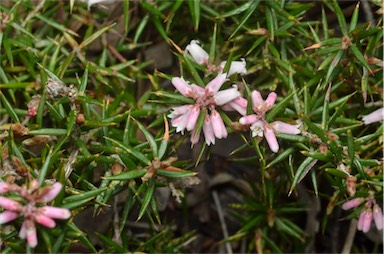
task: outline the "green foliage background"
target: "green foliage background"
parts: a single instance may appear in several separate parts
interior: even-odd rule
[[[273,110],[267,115],[267,119],[291,122],[297,119],[303,123],[301,135],[278,134],[281,148],[278,154],[272,154],[266,144],[249,138],[246,132],[227,129],[244,139],[244,145],[235,149],[231,159],[237,163],[252,164],[260,175],[260,181],[251,183],[254,195],[245,198],[243,204],[233,204],[233,213],[237,215],[242,225],[230,240],[247,239],[248,252],[302,252],[315,235],[308,235],[297,223],[297,215],[305,211],[305,204],[299,204],[286,196],[296,194],[296,187],[305,182],[306,192],[322,201],[319,235],[325,233],[336,208],[349,199],[346,189],[346,174],[339,169],[344,164],[357,179],[357,196],[366,197],[373,192],[378,202],[382,202],[383,175],[382,168],[383,123],[364,126],[361,117],[382,106],[383,68],[382,17],[366,23],[360,4],[348,13],[335,1],[304,2],[282,1],[120,1],[116,5],[92,5],[89,9],[85,2],[72,1],[1,1],[0,8],[2,19],[0,26],[1,64],[0,69],[1,125],[0,129],[2,180],[16,175],[14,182],[23,183],[37,177],[42,185],[49,179],[55,179],[67,187],[64,192],[53,204],[71,209],[73,216],[92,206],[96,214],[123,192],[127,193],[118,224],[121,240],[116,242],[112,226],[106,235],[97,233],[104,245],[100,249],[104,252],[186,252],[195,232],[176,237],[158,212],[154,191],[158,186],[166,186],[180,178],[190,179],[197,176],[192,169],[202,161],[173,161],[176,152],[188,139],[187,135],[180,139],[164,121],[171,107],[187,101],[169,86],[171,77],[181,75],[198,84],[205,84],[211,79],[202,67],[193,62],[181,52],[192,39],[199,39],[210,56],[210,63],[218,64],[223,60],[246,58],[248,74],[241,78],[245,86],[244,97],[248,98],[251,90],[258,89],[263,95],[274,90],[279,97]],[[38,252],[70,252],[75,243],[80,243],[93,253],[97,251],[88,236],[71,219],[52,230],[40,227]],[[17,220],[12,231],[1,229],[3,253],[32,251],[16,235],[21,223]],[[144,57],[147,48],[165,43],[173,62],[172,66],[159,70],[151,60]],[[132,235],[123,230],[130,214],[149,221],[152,226],[147,237]],[[67,85],[72,84],[77,94],[73,98],[67,94],[54,98],[47,97],[46,84],[48,79],[60,81]],[[36,118],[27,116],[27,104],[36,95],[40,95]],[[223,115],[227,124],[233,126],[239,118]],[[356,218],[362,209],[344,215],[344,219]],[[254,156],[241,159],[237,154],[250,150]],[[202,146],[200,154],[209,154],[210,148]],[[179,171],[168,171],[168,165],[184,169]],[[371,6],[375,11],[381,4],[371,1]],[[365,251],[366,246],[356,245],[354,250]]]

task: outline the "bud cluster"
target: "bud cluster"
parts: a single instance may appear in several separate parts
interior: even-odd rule
[[[37,223],[49,228],[53,228],[57,225],[53,219],[67,219],[72,215],[68,209],[49,206],[39,206],[38,203],[46,203],[52,201],[58,194],[62,188],[62,184],[58,182],[55,183],[51,186],[39,187],[38,180],[32,180],[27,188],[26,184],[20,187],[19,185],[2,182],[0,182],[0,193],[3,194],[12,192],[17,194],[22,200],[22,202],[16,201],[10,198],[0,196],[0,206],[4,208],[4,212],[0,213],[0,225],[14,220],[21,216],[24,216],[24,220],[19,233],[19,237],[22,239],[27,239],[27,242],[30,247],[34,248],[38,244],[36,229],[36,223]]]
[[[193,104],[173,107],[171,113],[167,116],[172,119],[171,123],[173,127],[176,127],[176,132],[184,133],[184,130],[191,131],[191,141],[192,145],[198,142],[200,135],[200,130],[196,129],[198,119],[201,114],[205,114],[204,122],[202,127],[205,138],[206,145],[215,144],[215,138],[219,139],[226,138],[228,134],[224,122],[216,108],[220,107],[225,110],[235,110],[244,115],[246,112],[246,107],[247,103],[246,99],[242,98],[237,86],[233,84],[232,88],[221,90],[220,89],[227,80],[228,82],[228,77],[234,74],[246,74],[245,60],[232,62],[227,73],[222,73],[227,61],[223,61],[218,67],[209,64],[209,54],[202,48],[196,40],[192,40],[185,50],[197,64],[206,65],[208,70],[213,71],[218,71],[218,75],[203,88],[195,84],[190,84],[181,77],[173,77],[172,82],[173,86],[185,97],[191,98],[196,102]]]
[[[383,215],[382,210],[378,204],[373,196],[371,196],[367,198],[358,197],[346,202],[342,205],[342,209],[347,210],[357,207],[364,203],[364,206],[360,213],[357,226],[357,229],[366,233],[368,232],[371,227],[372,219],[375,225],[378,230],[383,230]]]
[[[253,109],[256,114],[246,115],[248,100],[243,98],[236,85],[224,90],[220,90],[223,84],[227,81],[229,76],[236,74],[247,74],[245,58],[240,61],[232,61],[226,73],[223,73],[228,61],[223,61],[217,66],[210,64],[208,54],[199,44],[197,40],[192,40],[185,50],[197,64],[206,66],[208,71],[217,71],[218,75],[203,88],[194,84],[190,84],[181,77],[176,77],[172,79],[173,86],[185,97],[192,98],[195,102],[194,104],[175,107],[168,117],[172,119],[171,123],[173,127],[176,127],[176,132],[184,133],[185,129],[192,132],[191,139],[192,146],[199,141],[200,132],[196,127],[200,115],[205,114],[202,127],[205,138],[206,145],[215,144],[215,138],[219,139],[226,138],[228,134],[222,118],[217,109],[219,107],[223,110],[232,111],[236,111],[243,116],[239,121],[240,125],[249,126],[253,137],[265,137],[272,151],[277,153],[279,146],[274,132],[280,132],[288,134],[300,134],[299,125],[293,125],[278,121],[269,124],[264,118],[266,112],[272,108],[276,100],[277,96],[274,92],[270,93],[266,100],[264,101],[259,91],[253,91],[251,97],[252,97]]]

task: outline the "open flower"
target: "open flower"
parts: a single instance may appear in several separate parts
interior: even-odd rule
[[[250,125],[250,129],[252,132],[252,137],[265,137],[268,144],[271,150],[276,153],[279,149],[279,145],[276,137],[274,132],[279,132],[289,134],[299,134],[300,132],[299,125],[293,125],[279,121],[272,122],[271,124],[264,120],[266,112],[272,108],[276,100],[277,96],[274,92],[270,93],[265,101],[263,99],[261,95],[258,91],[253,91],[251,95],[252,102],[254,110],[256,114],[247,115],[240,118],[239,123],[243,125]]]
[[[22,239],[27,239],[28,245],[33,248],[36,247],[37,243],[36,223],[40,224],[51,229],[57,225],[53,219],[68,219],[71,215],[70,211],[65,208],[60,208],[49,206],[37,206],[36,203],[44,203],[52,201],[58,194],[62,188],[61,183],[57,182],[51,186],[39,188],[37,180],[33,180],[30,184],[28,189],[25,185],[21,187],[14,184],[0,183],[0,193],[14,192],[18,193],[20,197],[24,199],[24,202],[18,202],[6,197],[0,197],[0,206],[6,210],[0,214],[0,224],[4,224],[13,220],[14,220],[23,215],[25,217],[18,236]]]
[[[194,99],[195,103],[190,105],[185,105],[171,108],[174,110],[167,116],[172,119],[171,121],[172,126],[176,128],[176,132],[184,133],[185,130],[192,132],[191,140],[192,146],[198,141],[200,133],[195,132],[196,127],[199,116],[203,112],[207,114],[204,120],[203,127],[203,131],[207,145],[215,144],[215,138],[221,139],[226,138],[228,134],[222,119],[216,108],[226,105],[232,105],[231,103],[240,97],[240,93],[236,85],[224,90],[220,90],[221,87],[227,79],[226,80],[227,74],[219,74],[203,88],[194,84],[188,84],[183,78],[176,77],[172,79],[172,84],[183,96]],[[241,102],[234,102],[234,107]]]

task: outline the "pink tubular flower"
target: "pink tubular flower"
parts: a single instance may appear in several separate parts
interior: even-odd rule
[[[40,213],[51,218],[58,219],[68,219],[71,215],[70,211],[68,209],[55,207],[49,206],[39,207],[39,213]]]
[[[378,109],[367,115],[363,116],[362,121],[363,119],[364,124],[366,125],[377,122],[382,122],[384,119],[384,107]]]
[[[200,107],[195,105],[196,106],[193,106],[188,117],[188,121],[186,127],[187,131],[191,131],[195,129],[196,124],[200,113]]]
[[[44,215],[40,213],[36,213],[34,216],[34,221],[46,227],[50,228],[54,228],[56,225],[56,223],[51,218]]]
[[[183,96],[187,97],[191,97],[192,93],[192,87],[181,77],[182,78],[177,77],[173,77],[171,81],[173,85]]]
[[[367,233],[369,230],[371,226],[372,220],[372,209],[370,208],[363,210],[359,217],[357,228],[365,233]]]
[[[206,143],[209,147],[210,144],[215,144],[215,135],[212,126],[211,121],[211,117],[208,115],[207,115],[203,124],[203,131]]]
[[[206,93],[213,94],[217,93],[220,89],[221,87],[227,79],[226,78],[226,74],[218,74],[214,79],[207,84],[205,88],[206,92]]]
[[[364,200],[364,198],[358,197],[346,202],[342,205],[342,209],[344,210],[348,210],[352,208],[354,208],[360,205]]]
[[[0,197],[0,206],[8,210],[13,211],[17,211],[21,209],[22,205],[18,202],[8,198],[2,197]]]
[[[19,233],[19,237],[22,239],[27,239],[27,242],[29,246],[33,248],[37,246],[38,241],[37,239],[36,226],[33,220],[27,219],[25,219],[23,223]]]
[[[272,123],[271,126],[274,131],[277,132],[288,134],[292,134],[297,135],[295,134],[300,134],[299,125],[294,125],[288,124],[280,121],[276,121]]]
[[[265,126],[264,134],[268,144],[271,150],[275,153],[277,153],[279,149],[279,145],[276,138],[275,134],[272,128],[266,123]]]
[[[241,61],[232,61],[230,67],[228,71],[228,77],[236,73],[239,74],[243,75],[247,73],[246,64],[244,57],[243,59],[242,57]],[[219,68],[221,70],[223,70],[227,62],[228,61],[224,61],[220,63]]]
[[[250,114],[252,115],[249,115],[242,117],[239,119],[239,123],[243,125],[249,125],[255,123],[260,120],[260,116],[259,116],[255,114]]]
[[[222,109],[228,111],[232,111],[234,110],[241,114],[242,116],[246,116],[247,106],[248,101],[244,98],[243,97],[239,97],[235,99],[222,106]]]
[[[215,138],[226,138],[228,134],[222,119],[216,108],[221,106],[228,105],[233,102],[232,106],[240,111],[246,111],[246,103],[242,100],[238,100],[240,97],[240,93],[237,86],[235,85],[231,88],[220,90],[223,84],[227,81],[226,74],[219,73],[216,77],[207,84],[205,88],[193,84],[189,85],[186,81],[181,78],[173,78],[172,83],[179,92],[186,97],[192,98],[195,102],[194,104],[174,107],[172,112],[168,116],[171,120],[171,125],[176,128],[176,132],[180,132],[183,134],[185,129],[192,132],[191,142],[193,146],[198,141],[200,132],[195,135],[196,124],[202,111],[207,114],[203,124],[203,130],[207,145],[215,144]],[[240,108],[244,106],[244,110]]]
[[[211,119],[211,124],[215,137],[219,139],[224,138],[226,138],[228,134],[223,121],[219,113],[215,110],[214,109],[210,117]]]
[[[4,211],[4,212],[0,214],[0,225],[3,224],[4,224],[10,221],[14,220],[19,217],[19,213],[10,211]]]
[[[230,102],[234,100],[239,97],[240,97],[240,93],[236,85],[232,86],[234,87],[225,90],[216,92],[213,97],[216,103],[216,105],[220,106]]]
[[[196,40],[192,40],[188,46],[187,44],[185,51],[189,53],[196,63],[201,65],[209,63],[208,62],[209,56],[207,52],[200,46],[198,41]]]
[[[376,227],[378,230],[382,230],[383,228],[383,214],[381,209],[376,203],[373,208],[373,217]]]
[[[41,196],[36,198],[36,202],[41,203],[46,203],[52,201],[60,192],[62,188],[62,184],[59,182],[57,182],[53,184],[45,194],[44,191],[43,191]]]
[[[23,204],[5,197],[0,197],[0,206],[7,210],[0,214],[0,224],[4,224],[13,220],[22,215],[25,217],[19,235],[21,239],[27,239],[28,245],[33,248],[36,247],[37,243],[36,223],[40,224],[51,229],[57,225],[53,219],[67,219],[72,215],[68,209],[49,206],[37,206],[36,203],[44,203],[52,201],[62,189],[62,184],[58,182],[55,183],[51,186],[47,186],[40,188],[39,187],[37,180],[30,181],[29,188],[24,185],[20,187],[14,184],[6,184],[7,189],[18,194],[24,200]]]

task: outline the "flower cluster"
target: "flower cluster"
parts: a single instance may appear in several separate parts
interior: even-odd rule
[[[36,222],[48,228],[53,228],[57,225],[53,219],[67,219],[72,215],[68,209],[49,206],[38,206],[37,203],[46,203],[52,201],[58,194],[62,188],[61,183],[57,182],[51,186],[47,186],[40,188],[37,180],[32,180],[29,185],[28,189],[26,185],[20,186],[2,182],[0,184],[0,193],[6,193],[13,192],[18,194],[22,198],[24,202],[19,202],[9,198],[0,196],[0,206],[6,210],[0,214],[0,225],[14,220],[24,214],[24,220],[19,233],[19,237],[22,239],[27,239],[28,245],[35,248],[37,244]]]
[[[199,140],[200,133],[195,133],[196,131],[197,120],[202,112],[206,113],[205,119],[202,127],[207,145],[215,144],[215,138],[226,138],[228,134],[222,118],[215,108],[218,106],[222,106],[228,104],[227,106],[245,112],[245,109],[243,101],[240,97],[240,93],[235,85],[231,88],[220,91],[219,90],[226,80],[226,74],[218,74],[218,76],[208,83],[205,88],[203,88],[194,84],[189,84],[182,78],[176,77],[172,79],[172,83],[179,92],[186,97],[194,99],[195,104],[173,107],[173,111],[168,116],[172,119],[171,123],[173,127],[176,127],[176,132],[184,133],[185,129],[192,132],[191,139],[192,146]]]
[[[221,72],[227,62],[222,62],[217,69],[219,71],[216,77],[207,84],[204,88],[194,84],[190,84],[181,77],[173,77],[172,82],[173,86],[185,97],[191,98],[196,102],[193,104],[173,107],[171,113],[167,116],[172,119],[171,123],[173,127],[176,127],[176,132],[184,133],[185,129],[192,132],[191,139],[192,146],[199,141],[200,134],[200,130],[196,130],[197,121],[201,114],[205,114],[205,117],[202,128],[205,137],[206,145],[215,144],[215,138],[219,139],[226,138],[228,134],[222,118],[216,108],[221,107],[225,110],[236,110],[241,114],[245,115],[247,102],[241,95],[236,85],[224,90],[220,90],[223,84],[227,81],[229,76],[236,73],[242,74],[246,73],[245,64],[245,59],[240,62],[232,62],[227,74]],[[196,63],[209,66],[209,57],[207,52],[201,48],[196,40],[192,40],[190,44],[187,46],[185,51],[189,53]]]
[[[200,136],[199,130],[195,130],[201,112],[206,115],[202,127],[205,138],[206,145],[215,144],[215,138],[219,139],[228,137],[227,130],[221,117],[216,108],[219,107],[224,110],[234,110],[240,113],[243,117],[240,118],[239,123],[243,125],[250,125],[253,137],[265,137],[272,151],[276,152],[280,149],[274,132],[280,132],[290,134],[300,134],[299,126],[276,121],[270,124],[264,119],[266,112],[273,107],[277,96],[274,92],[270,93],[265,102],[258,91],[253,91],[251,96],[254,110],[256,114],[246,115],[248,101],[242,97],[236,85],[231,88],[220,91],[221,86],[228,80],[228,77],[234,74],[246,74],[246,63],[244,59],[240,61],[232,61],[227,72],[223,73],[228,61],[223,61],[217,66],[209,64],[209,55],[199,44],[197,40],[192,40],[185,50],[197,64],[206,65],[209,71],[217,71],[218,75],[203,88],[194,84],[189,84],[181,77],[176,77],[172,79],[173,86],[185,97],[192,98],[195,102],[194,104],[175,107],[169,116],[172,120],[171,125],[176,128],[176,132],[184,133],[185,129],[192,132],[191,139],[192,146],[198,141]]]
[[[360,206],[361,204],[365,202],[364,207],[361,212],[359,216],[357,227],[357,229],[366,233],[368,232],[371,226],[372,220],[372,218],[378,230],[382,230],[383,228],[383,215],[382,210],[378,204],[376,202],[375,197],[371,196],[367,198],[358,197],[344,203],[342,207],[342,209],[347,210]],[[372,206],[373,204],[373,208],[372,210]]]
[[[253,109],[256,114],[247,115],[240,118],[239,123],[243,125],[249,125],[252,132],[252,137],[261,137],[261,139],[264,135],[271,150],[276,153],[279,149],[279,145],[275,136],[275,132],[279,132],[289,134],[300,134],[299,125],[293,125],[285,123],[280,121],[276,121],[270,124],[265,120],[265,116],[266,112],[272,108],[276,100],[277,96],[274,92],[270,93],[265,101],[263,99],[259,91],[254,90],[251,95]]]

